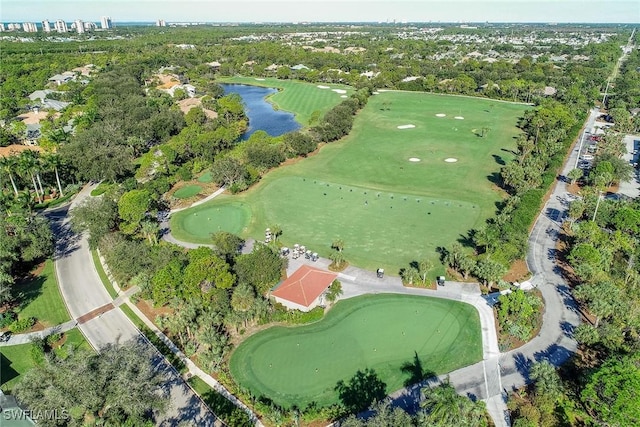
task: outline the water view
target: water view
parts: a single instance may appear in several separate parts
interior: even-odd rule
[[[277,92],[278,89],[238,84],[220,84],[224,91],[225,95],[233,93],[240,95],[245,106],[245,110],[249,120],[249,128],[242,137],[243,140],[248,139],[255,131],[262,130],[272,136],[278,136],[298,129],[302,126],[296,121],[292,113],[282,111],[274,110],[273,106],[265,100],[266,97]]]

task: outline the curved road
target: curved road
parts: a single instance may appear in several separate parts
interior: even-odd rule
[[[178,373],[146,339],[122,311],[114,308],[112,299],[106,291],[95,269],[86,237],[71,232],[67,211],[88,197],[92,187],[88,185],[78,194],[70,207],[61,208],[47,213],[56,237],[55,266],[61,292],[72,318],[77,321],[79,328],[93,347],[98,349],[109,343],[123,342],[134,339],[151,346],[155,355],[151,363],[163,374],[165,380],[162,391],[170,396],[171,404],[167,412],[157,418],[156,424],[162,426],[216,426],[216,418],[187,385]]]

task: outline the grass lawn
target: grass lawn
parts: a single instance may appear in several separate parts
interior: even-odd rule
[[[252,425],[251,421],[248,415],[241,409],[237,407],[230,401],[198,377],[195,376],[188,379],[188,383],[218,417],[229,425]],[[231,419],[234,422],[230,423]]]
[[[173,366],[179,373],[183,374],[189,371],[187,367],[177,355],[173,353],[169,347],[147,326],[130,307],[124,304],[119,307],[132,322],[145,336],[152,344]]]
[[[206,172],[197,179],[198,182],[205,183],[209,183],[213,181],[212,173],[209,171],[210,172]]]
[[[180,199],[184,199],[196,196],[201,192],[203,188],[199,185],[195,184],[193,185],[188,185],[183,187],[179,189],[173,193],[173,197],[179,198]]]
[[[351,134],[342,141],[325,145],[318,154],[267,174],[258,185],[243,194],[223,197],[173,216],[171,223],[173,235],[182,240],[205,243],[210,232],[220,229],[240,234],[244,237],[263,238],[265,228],[278,224],[283,230],[281,241],[284,245],[303,244],[324,256],[329,255],[331,242],[340,237],[345,243],[344,257],[352,264],[369,269],[381,267],[393,275],[413,261],[429,258],[437,264],[437,246],[448,246],[474,228],[481,227],[486,219],[495,213],[495,205],[503,196],[494,183],[501,166],[513,158],[517,121],[528,107],[485,99],[390,91],[372,97],[356,119]],[[218,208],[226,210],[224,218],[208,215]],[[398,129],[407,124],[415,127]],[[452,157],[457,162],[445,162]],[[485,136],[479,136],[485,128]]]
[[[92,249],[91,252],[92,258],[97,272],[102,282],[110,296],[115,299],[119,296],[113,285],[109,279],[100,261],[98,253],[96,249]]]
[[[245,234],[247,225],[251,217],[251,211],[250,207],[243,203],[239,202],[235,198],[221,195],[216,198],[217,203],[213,205],[206,203],[187,210],[178,212],[172,215],[171,220],[171,229],[173,236],[180,240],[193,241],[200,243],[211,243],[210,234],[220,231],[227,231],[236,234]]]
[[[108,183],[103,181],[98,184],[98,186],[91,191],[90,195],[94,197],[100,196],[110,189],[114,187],[114,184]]]
[[[244,84],[282,89],[278,92],[268,97],[268,101],[273,103],[278,109],[294,113],[296,120],[304,126],[308,126],[314,116],[318,118],[323,116],[326,112],[343,101],[342,95],[350,95],[354,93],[354,89],[348,86],[336,84],[321,85],[291,80],[281,80],[270,78],[262,79],[258,80],[252,77],[231,77],[233,78],[223,79],[218,82],[223,83],[227,83]],[[344,91],[344,93],[338,93],[334,90]],[[323,86],[327,88],[320,88],[317,86]]]
[[[0,347],[0,383],[1,389],[5,392],[10,392],[13,387],[18,382],[21,375],[32,369],[35,365],[30,352],[32,344],[23,344],[5,347]],[[62,346],[53,350],[59,357],[66,358],[70,347],[78,348],[91,349],[81,332],[77,328],[64,333],[66,340]]]
[[[17,284],[13,289],[14,295],[19,295],[20,306],[18,314],[19,318],[35,317],[43,326],[48,327],[57,325],[70,320],[70,316],[65,305],[59,290],[52,260],[47,260],[40,274],[27,280]]]
[[[289,407],[293,405],[303,408],[314,401],[321,406],[337,402],[337,394],[334,389],[338,381],[350,379],[359,369],[372,368],[387,385],[387,393],[400,389],[411,376],[402,370],[403,365],[414,364],[414,357],[419,357],[422,375],[441,374],[474,363],[482,359],[482,348],[479,317],[475,309],[470,305],[458,302],[422,297],[386,294],[365,296],[341,301],[318,323],[297,327],[273,327],[255,334],[242,343],[232,355],[230,363],[231,373],[238,382],[256,395],[265,395],[278,404]]]

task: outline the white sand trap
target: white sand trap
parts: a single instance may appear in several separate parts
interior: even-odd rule
[[[333,89],[333,91],[339,94],[346,94],[347,92],[346,90],[340,89]]]
[[[462,116],[455,116],[454,118],[458,120],[464,120],[464,117]]]
[[[436,113],[436,117],[446,117],[446,114],[442,113],[438,113],[437,115]]]
[[[318,85],[317,88],[324,89],[329,89],[329,87],[327,86],[322,85]]]
[[[411,124],[406,124],[408,125],[400,125],[396,127],[399,129],[406,129],[415,128],[415,125]]]
[[[255,78],[256,81],[263,81],[266,79],[262,78]]]
[[[408,159],[410,160],[408,161],[413,162],[420,162],[420,159],[418,158],[413,157]]]
[[[377,95],[380,93],[377,91],[372,92],[373,95]]]
[[[348,96],[346,95],[342,95],[339,97],[344,98],[348,98]]]
[[[448,163],[454,163],[458,161],[458,159],[456,158],[446,158],[444,161]]]

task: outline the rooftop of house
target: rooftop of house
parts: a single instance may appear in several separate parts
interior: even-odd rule
[[[276,297],[284,299],[305,307],[309,307],[331,284],[337,278],[337,274],[312,267],[307,265],[303,265],[288,278],[281,283],[271,294]]]

